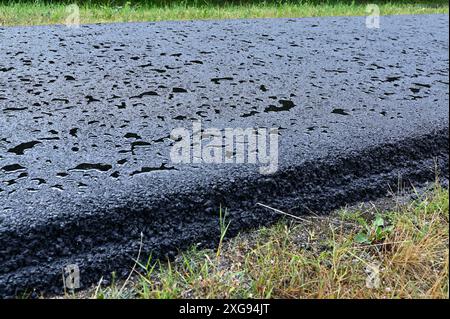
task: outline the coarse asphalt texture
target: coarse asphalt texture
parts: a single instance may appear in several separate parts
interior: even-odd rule
[[[448,177],[449,21],[448,15],[382,16],[379,29],[367,29],[365,17],[344,17],[108,24],[69,28],[64,26],[10,27],[0,29],[0,297],[17,297],[34,290],[38,293],[60,293],[63,288],[62,271],[67,264],[79,265],[82,287],[86,287],[102,278],[109,279],[113,270],[121,277],[128,274],[139,251],[143,262],[148,258],[171,258],[180,250],[195,244],[207,246],[216,245],[219,237],[219,207],[226,207],[231,225],[228,234],[274,222],[280,215],[256,204],[260,203],[297,215],[313,212],[324,213],[344,205],[379,198],[400,183],[424,183],[434,179],[437,170]],[[278,172],[261,175],[258,164],[177,164],[170,161],[170,150],[176,142],[170,135],[173,128],[191,128],[199,120],[203,128],[278,128],[279,148]]]

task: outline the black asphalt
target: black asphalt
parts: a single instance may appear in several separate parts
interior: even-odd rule
[[[261,203],[295,214],[324,213],[346,204],[383,196],[401,180],[406,184],[433,180],[437,166],[448,177],[449,19],[447,15],[381,17],[381,29],[366,29],[364,17],[136,23],[81,26],[77,29],[55,26],[0,28],[0,297],[20,295],[24,289],[59,293],[62,288],[61,269],[68,264],[79,264],[84,288],[117,270],[119,276],[127,274],[142,242],[142,257],[172,257],[177,251],[193,244],[214,245],[218,238],[219,205],[228,208],[232,235],[241,230],[272,222],[279,216],[255,204]],[[262,175],[255,164],[175,164],[170,162],[171,130],[179,126],[191,130],[193,120],[201,120],[204,128],[251,127],[279,128],[279,170],[273,175]]]

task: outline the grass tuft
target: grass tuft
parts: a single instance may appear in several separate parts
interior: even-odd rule
[[[133,298],[352,298],[449,298],[448,276],[449,260],[449,190],[436,185],[433,190],[427,192],[411,203],[398,205],[396,209],[384,211],[376,208],[340,211],[327,217],[310,217],[310,222],[296,222],[285,220],[275,225],[244,234],[222,244],[218,251],[193,249],[179,255],[173,262],[157,262],[132,284],[126,294],[116,294],[117,290],[110,286],[93,297],[129,298],[131,293]],[[360,233],[366,234],[367,240],[362,241],[357,238]],[[223,221],[222,231],[228,225]]]

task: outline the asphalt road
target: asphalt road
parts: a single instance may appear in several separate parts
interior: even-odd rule
[[[383,196],[402,179],[403,184],[428,182],[434,178],[437,166],[448,177],[449,19],[447,15],[381,17],[381,29],[367,29],[363,17],[136,23],[81,26],[77,29],[55,26],[0,28],[0,297],[18,296],[24,291],[60,292],[63,287],[61,272],[65,265],[76,264],[80,267],[82,287],[86,287],[116,270],[120,277],[128,273],[141,246],[143,260],[151,251],[154,257],[173,257],[177,251],[193,244],[214,245],[218,239],[219,206],[228,207],[231,223],[230,236],[241,230],[272,222],[280,216],[256,204],[261,203],[293,214],[324,213],[343,205]],[[200,121],[203,128],[278,128],[278,170],[272,174],[260,174],[260,164],[240,164],[174,163],[168,155],[176,142],[169,137],[174,128],[192,129],[193,122]]]

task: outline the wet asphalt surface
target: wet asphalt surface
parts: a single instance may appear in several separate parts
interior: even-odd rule
[[[381,17],[381,29],[366,29],[364,17],[139,23],[82,26],[78,29],[56,26],[0,28],[0,297],[17,296],[26,289],[55,293],[62,290],[61,270],[67,264],[79,264],[84,288],[116,270],[121,277],[129,272],[140,246],[145,259],[151,251],[153,257],[173,257],[179,250],[194,244],[212,246],[218,241],[218,206],[228,207],[232,235],[239,231],[275,221],[278,217],[255,203],[262,203],[295,214],[324,213],[343,205],[381,197],[402,180],[404,184],[425,182],[434,179],[436,166],[448,177],[448,102],[449,98],[448,15]],[[192,131],[192,121],[201,121],[203,128],[279,128],[279,170],[271,175],[260,175],[258,164],[172,164],[169,154],[175,141],[170,138],[172,128],[182,127]]]

